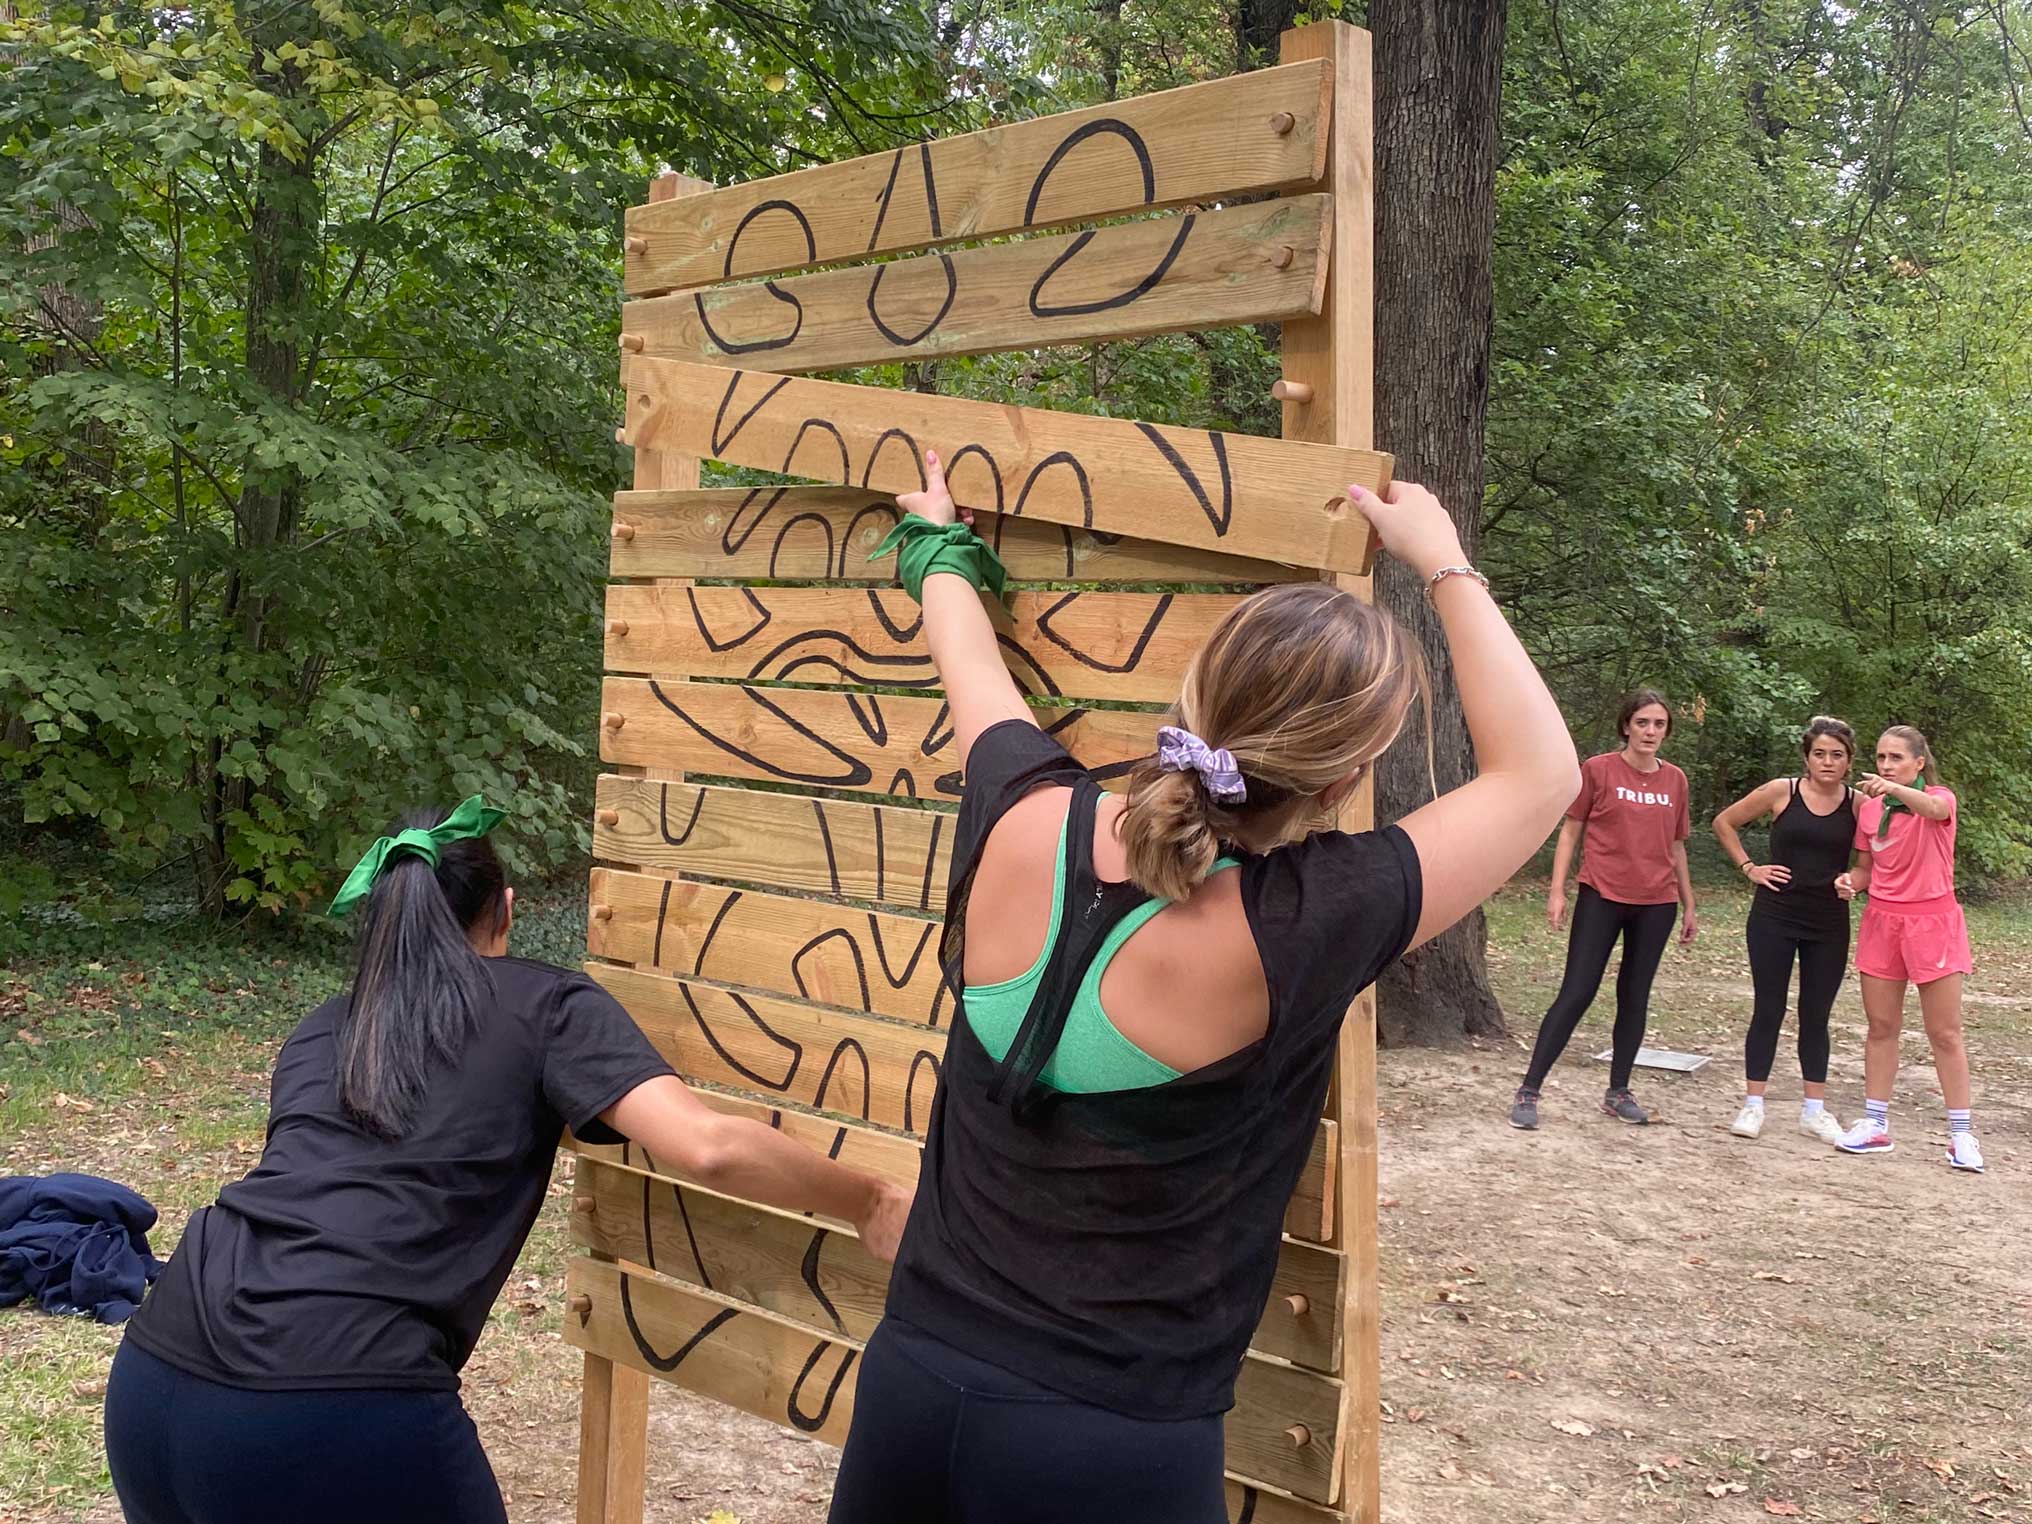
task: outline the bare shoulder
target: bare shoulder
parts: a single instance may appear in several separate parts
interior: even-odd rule
[[[983,866],[1018,867],[1041,858],[1054,859],[1073,792],[1069,787],[1051,786],[1034,789],[1008,808],[994,825],[983,850]]]

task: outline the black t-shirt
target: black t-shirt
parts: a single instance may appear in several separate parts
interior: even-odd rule
[[[960,815],[942,960],[958,1004],[927,1136],[918,1191],[890,1287],[889,1312],[966,1351],[1066,1394],[1132,1417],[1170,1419],[1209,1415],[1232,1407],[1234,1378],[1273,1281],[1283,1215],[1321,1119],[1343,1017],[1357,994],[1408,947],[1420,913],[1421,878],[1414,847],[1401,830],[1320,834],[1263,855],[1242,854],[1242,899],[1265,971],[1271,1015],[1267,1035],[1238,1052],[1159,1087],[1097,1094],[996,1090],[999,1067],[967,1026],[962,986],[967,894],[987,836],[1009,806],[1038,786],[1092,787],[1087,772],[1036,727],[1015,720],[990,728],[973,747]],[[1076,982],[1050,966],[1041,986],[1067,996]],[[1120,917],[1106,889],[1090,894],[1099,918]],[[1072,933],[1053,948],[1054,963],[1083,938]]]
[[[257,1168],[192,1217],[171,1260],[128,1329],[139,1346],[180,1369],[227,1384],[255,1389],[453,1389],[542,1204],[563,1127],[590,1141],[619,1141],[597,1117],[640,1083],[672,1071],[613,997],[582,974],[519,958],[486,959],[496,996],[457,1061],[434,1074],[415,1122],[400,1141],[379,1140],[343,1114],[335,1080],[335,1032],[348,997],[329,1000],[304,1020],[284,1045],[273,1072],[267,1144]]]

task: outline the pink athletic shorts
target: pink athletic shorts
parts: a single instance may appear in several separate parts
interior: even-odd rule
[[[1972,973],[1972,953],[1963,909],[1952,894],[1922,901],[1899,902],[1870,898],[1864,911],[1856,949],[1856,967],[1860,974],[1922,985],[1952,974]]]

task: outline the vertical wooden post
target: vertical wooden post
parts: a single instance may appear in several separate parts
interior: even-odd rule
[[[648,1374],[589,1353],[585,1356],[576,1524],[641,1524],[646,1486],[646,1435],[650,1384]],[[696,458],[665,452],[635,451],[632,485],[636,490],[697,488],[701,463]],[[648,199],[653,202],[710,189],[709,183],[666,171],[651,181]],[[651,776],[651,769],[624,766],[616,769],[624,775]],[[680,775],[658,771],[652,775],[677,781]]]
[[[1360,448],[1374,448],[1373,87],[1370,34],[1342,22],[1318,22],[1282,34],[1281,62],[1329,59],[1333,106],[1325,188],[1333,195],[1332,243],[1325,303],[1318,318],[1287,322],[1282,331],[1283,378],[1310,388],[1308,400],[1284,402],[1282,431],[1285,438]],[[1331,1111],[1338,1124],[1337,1206],[1334,1244],[1346,1254],[1339,1502],[1352,1524],[1376,1524],[1379,1519],[1380,1374],[1377,1239],[1377,1140],[1374,994],[1360,996],[1342,1029]],[[1362,830],[1373,826],[1373,792],[1367,778],[1341,815],[1343,829]],[[1342,575],[1334,580],[1367,601],[1373,596],[1370,578]]]

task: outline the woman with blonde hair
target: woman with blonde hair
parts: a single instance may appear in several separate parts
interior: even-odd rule
[[[1971,1121],[1971,1084],[1962,1023],[1963,982],[1973,965],[1965,917],[1953,885],[1958,805],[1956,794],[1938,782],[1938,767],[1925,736],[1911,726],[1891,726],[1879,737],[1875,772],[1863,776],[1854,845],[1863,860],[1838,883],[1847,892],[1868,894],[1855,954],[1866,1017],[1865,1066],[1866,1115],[1834,1144],[1848,1154],[1885,1153],[1893,1148],[1888,1111],[1898,1063],[1907,985],[1917,984],[1923,1020],[1947,1111],[1950,1136],[1945,1160],[1955,1169],[1980,1173],[1985,1166]]]
[[[1001,565],[954,510],[936,456],[927,457],[927,490],[899,499],[909,513],[892,537],[904,586],[920,599],[965,775],[941,955],[958,999],[914,1202],[882,1321],[869,1343],[831,1514],[832,1524],[1014,1524],[1216,1524],[1224,1519],[1222,1418],[1272,1281],[1283,1214],[1322,1115],[1345,1011],[1385,965],[1467,913],[1528,859],[1575,788],[1575,756],[1556,706],[1462,550],[1446,510],[1423,488],[1399,483],[1387,500],[1351,487],[1352,504],[1426,585],[1448,635],[1480,776],[1393,825],[1352,835],[1330,829],[1340,808],[1397,735],[1426,680],[1417,648],[1387,614],[1324,582],[1281,585],[1243,601],[1212,632],[1125,794],[1111,794],[1044,731],[1010,678],[979,591],[1001,592]]]
[[[1730,1131],[1737,1137],[1757,1138],[1764,1123],[1765,1094],[1784,1020],[1795,959],[1799,968],[1798,1051],[1804,1093],[1799,1130],[1825,1143],[1838,1143],[1844,1129],[1825,1106],[1831,1011],[1849,960],[1850,908],[1837,883],[1849,867],[1856,822],[1856,792],[1845,783],[1856,751],[1853,729],[1837,718],[1815,715],[1802,737],[1803,771],[1798,777],[1770,779],[1718,814],[1711,824],[1724,851],[1757,889],[1745,928],[1754,995],[1752,1019],[1745,1041],[1746,1097]],[[1741,843],[1739,829],[1767,815],[1773,820],[1768,834],[1769,862],[1758,865]]]

